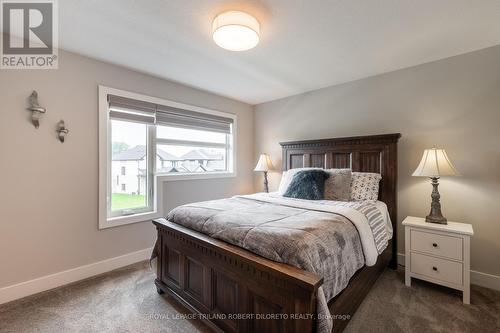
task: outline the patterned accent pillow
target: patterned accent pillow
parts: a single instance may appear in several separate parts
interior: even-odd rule
[[[283,196],[293,198],[299,199],[314,200],[322,200],[324,196],[324,192],[325,180],[328,179],[329,175],[328,173],[321,169],[314,169],[312,170],[305,170],[297,172],[294,176],[291,182]]]
[[[325,182],[325,187],[324,198],[325,200],[346,201],[350,201],[351,192],[352,169],[326,169],[325,171],[329,174],[329,178]]]
[[[379,183],[382,178],[380,174],[376,173],[352,172],[351,189],[351,200],[355,201],[372,200],[378,200]]]

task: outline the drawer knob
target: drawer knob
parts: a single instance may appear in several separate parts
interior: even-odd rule
[[[438,244],[437,243],[433,243],[432,246],[436,248],[437,246],[438,248]]]
[[[437,271],[438,270],[437,267],[434,266],[432,267],[433,271]]]

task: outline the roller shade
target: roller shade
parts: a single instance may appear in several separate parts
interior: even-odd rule
[[[132,99],[119,96],[112,95],[108,95],[108,99],[110,114],[111,119],[131,121],[136,122],[150,124],[154,124],[155,122],[156,104]]]
[[[155,124],[174,127],[178,127],[208,131],[226,133],[231,133],[231,126],[234,122],[232,118],[219,116],[188,110],[162,105],[141,101],[114,95],[108,95],[109,110],[111,119],[123,120],[151,124]]]
[[[159,104],[156,114],[156,123],[160,125],[193,129],[225,133],[231,133],[231,126],[233,123],[233,119],[209,114],[160,105]]]

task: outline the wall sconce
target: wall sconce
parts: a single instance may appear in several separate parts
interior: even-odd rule
[[[46,113],[46,109],[45,108],[40,106],[38,100],[38,95],[36,91],[33,91],[29,98],[30,107],[26,109],[32,112],[32,122],[35,127],[35,128],[39,128],[39,120],[42,114]]]
[[[65,122],[62,120],[61,119],[57,125],[57,127],[56,132],[58,133],[58,137],[61,143],[64,143],[66,135],[70,132],[69,131],[65,126]]]

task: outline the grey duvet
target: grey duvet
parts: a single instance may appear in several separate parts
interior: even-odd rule
[[[295,266],[323,277],[324,283],[318,294],[318,307],[317,332],[332,332],[332,323],[326,303],[344,289],[355,272],[366,264],[374,264],[373,260],[387,245],[387,241],[390,237],[383,214],[379,209],[372,209],[375,204],[368,204],[298,200],[263,194],[256,194],[248,196],[239,196],[226,199],[201,202],[180,206],[169,212],[167,219],[173,222],[248,250],[271,260]]]

